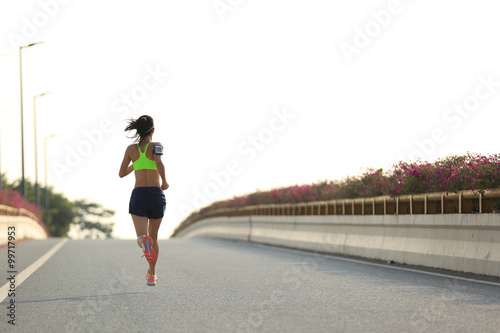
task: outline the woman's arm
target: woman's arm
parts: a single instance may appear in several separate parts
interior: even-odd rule
[[[128,165],[131,161],[131,159],[128,153],[128,149],[127,147],[119,172],[119,177],[122,178],[126,176],[132,172],[133,170],[133,164]]]
[[[162,156],[163,155],[154,154],[154,157],[159,174],[162,180],[162,184],[161,186],[162,190],[166,190],[169,186],[168,182],[166,181],[165,172],[165,168],[161,158]]]

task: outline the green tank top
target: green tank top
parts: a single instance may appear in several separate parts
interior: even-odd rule
[[[146,146],[144,152],[141,152],[139,144],[137,145],[140,155],[140,157],[134,162],[133,163],[133,167],[135,171],[140,170],[157,170],[156,162],[154,160],[150,160],[146,155],[147,149],[149,145],[152,142],[149,142]]]

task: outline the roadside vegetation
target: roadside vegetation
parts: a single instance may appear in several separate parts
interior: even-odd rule
[[[21,197],[21,180],[9,182],[4,173],[2,176],[2,189],[0,189],[0,205],[4,205],[15,208],[24,208],[37,216],[42,226],[44,226],[52,237],[66,237],[72,225],[74,225],[79,238],[111,238],[114,223],[107,221],[114,216],[115,212],[105,208],[101,205],[90,201],[86,199],[73,201],[70,200],[60,193],[55,192],[52,187],[47,187],[47,196],[49,204],[49,209],[45,212],[45,188],[40,185],[39,192],[39,208],[35,203],[35,193],[34,184],[27,180],[26,183],[26,198]],[[10,213],[0,211],[0,215],[6,215]]]
[[[253,205],[266,204],[294,203],[354,198],[385,196],[395,197],[402,195],[441,192],[454,193],[464,190],[483,192],[488,189],[500,187],[500,154],[485,155],[469,153],[465,155],[453,155],[431,162],[424,161],[410,162],[399,162],[395,164],[388,170],[367,168],[361,175],[346,177],[340,180],[323,180],[312,184],[288,186],[265,191],[259,191],[225,200],[215,202],[192,214],[202,214],[207,211],[218,208],[236,208]]]

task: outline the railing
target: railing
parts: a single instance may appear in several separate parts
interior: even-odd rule
[[[9,206],[0,204],[0,215],[15,216],[25,216],[30,218],[38,223],[45,231],[48,237],[50,234],[46,225],[37,215],[30,211],[24,208],[16,208]]]
[[[174,233],[176,233],[191,224],[199,220],[212,217],[224,217],[258,215],[282,215],[286,216],[301,215],[395,215],[418,214],[439,214],[494,213],[495,198],[500,198],[500,188],[487,190],[483,193],[472,191],[461,191],[457,193],[434,193],[410,195],[395,197],[386,196],[367,198],[345,199],[299,203],[255,205],[237,208],[223,208],[215,209],[202,213],[195,213],[181,223]]]

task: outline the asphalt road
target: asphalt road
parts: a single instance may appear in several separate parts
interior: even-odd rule
[[[253,244],[216,240],[188,239],[174,239],[160,242],[160,257],[157,268],[158,282],[157,287],[147,287],[145,277],[147,264],[134,240],[69,241],[21,284],[16,286],[15,309],[15,327],[8,323],[8,296],[1,304],[2,313],[0,331],[37,332],[498,332],[500,328],[500,282],[488,284],[402,270],[391,266],[351,261],[340,258]],[[62,239],[50,239],[43,241],[26,241],[16,244],[16,269],[20,273]],[[4,246],[0,251],[0,266],[7,278],[7,250]]]

